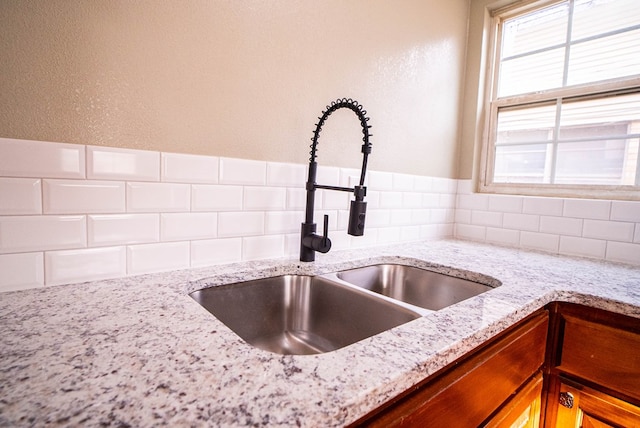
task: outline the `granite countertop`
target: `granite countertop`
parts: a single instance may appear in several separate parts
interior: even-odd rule
[[[311,265],[291,259],[268,260],[21,291],[0,294],[0,426],[41,426],[49,423],[70,426],[118,425],[123,426],[243,426],[247,425],[320,426],[342,426],[357,419],[551,301],[576,302],[640,318],[640,267],[549,255],[451,240],[321,254]],[[303,356],[278,355],[249,346],[186,294],[198,288],[288,273],[318,274],[381,262],[399,262],[472,278],[477,273],[493,277],[503,284],[493,290],[333,352]]]

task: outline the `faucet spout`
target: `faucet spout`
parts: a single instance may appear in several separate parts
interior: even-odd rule
[[[309,163],[308,179],[306,185],[306,200],[305,221],[301,226],[300,261],[315,261],[315,251],[326,253],[331,249],[331,242],[328,237],[328,216],[325,215],[323,236],[316,235],[316,225],[313,218],[314,214],[315,190],[320,189],[349,192],[354,194],[355,199],[350,202],[348,233],[353,236],[363,236],[366,213],[366,203],[364,199],[366,195],[366,187],[364,186],[368,156],[371,152],[370,136],[367,113],[359,103],[351,99],[343,98],[332,102],[321,115],[313,133]],[[363,158],[359,184],[352,188],[316,184],[317,166],[316,158],[318,140],[322,127],[327,119],[332,113],[341,108],[347,108],[353,111],[359,119],[363,134],[361,150],[363,154]]]

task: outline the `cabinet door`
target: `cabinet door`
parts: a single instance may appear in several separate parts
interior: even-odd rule
[[[571,385],[561,382],[556,424],[557,427],[594,428],[640,427],[640,408],[595,390],[579,385]]]
[[[542,373],[539,372],[533,379],[524,386],[520,392],[519,392],[501,408],[497,414],[485,425],[485,428],[538,428],[540,425],[540,418],[541,400],[543,381]]]

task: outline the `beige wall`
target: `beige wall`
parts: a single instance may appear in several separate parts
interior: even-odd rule
[[[372,169],[456,178],[458,163],[458,143],[468,8],[468,0],[165,0],[1,0],[0,5],[0,137],[147,149],[287,162],[307,162],[308,145],[317,116],[329,101],[348,96],[362,102],[371,117],[374,150],[369,162]],[[350,111],[340,111],[329,121],[320,141],[319,164],[359,167],[360,132]],[[468,169],[465,155],[462,169]]]

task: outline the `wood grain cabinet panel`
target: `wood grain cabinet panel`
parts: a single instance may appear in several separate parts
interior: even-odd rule
[[[565,315],[564,320],[564,332],[561,345],[562,349],[559,363],[557,367],[561,372],[569,373],[581,378],[607,387],[634,398],[640,400],[640,334],[639,334]]]
[[[435,376],[427,379],[424,384],[418,385],[413,392],[400,398],[388,406],[357,422],[352,426],[395,427],[477,427],[499,410],[502,404],[512,397],[538,372],[544,361],[548,323],[548,312],[544,310],[537,313],[472,354]]]

